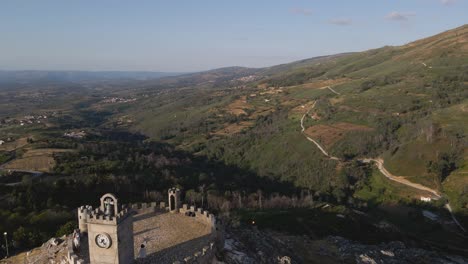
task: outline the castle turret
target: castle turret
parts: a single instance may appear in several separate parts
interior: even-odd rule
[[[89,216],[92,211],[93,210],[91,206],[87,205],[86,206],[82,206],[78,208],[78,226],[80,230],[80,232],[85,233],[89,232],[88,231],[88,225],[87,225],[89,218]]]
[[[180,204],[180,189],[174,187],[168,190],[168,194],[169,210],[172,213],[179,212]]]

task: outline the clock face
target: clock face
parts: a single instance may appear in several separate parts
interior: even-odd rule
[[[104,233],[100,234],[98,234],[95,239],[96,240],[96,244],[101,248],[109,248],[111,245],[111,239],[109,235]]]

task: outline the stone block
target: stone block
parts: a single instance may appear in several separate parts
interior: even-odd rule
[[[203,255],[207,254],[207,253],[210,248],[208,246],[204,246],[206,247],[203,247],[202,252]]]

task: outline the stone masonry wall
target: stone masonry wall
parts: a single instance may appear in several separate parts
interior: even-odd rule
[[[191,217],[184,214],[187,212],[191,212],[196,215],[192,218],[196,221],[209,225],[211,229],[210,242],[201,248],[194,248],[192,252],[186,252],[186,257],[175,262],[172,264],[191,263],[209,263],[215,255],[217,248],[222,248],[223,245],[217,245],[217,243],[224,243],[217,237],[219,233],[216,228],[216,220],[215,216],[202,208],[197,208],[194,206],[188,206],[187,204],[183,204],[182,208],[178,209],[180,217]],[[136,203],[124,205],[122,210],[125,214],[129,213],[140,214],[144,214],[158,212],[168,212],[169,210],[165,202],[153,202],[149,203]],[[67,251],[68,249],[67,259],[69,264],[85,264],[84,260],[80,258],[73,252],[72,241],[69,241]],[[89,213],[88,221],[97,221],[108,220],[118,222],[123,215],[119,215],[113,219],[95,219],[98,217],[93,217],[95,212],[91,210],[87,212],[83,210],[85,208],[79,208],[79,214],[85,219],[83,213]]]

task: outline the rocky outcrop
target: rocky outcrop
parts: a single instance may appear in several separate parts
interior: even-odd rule
[[[412,264],[416,263],[433,264],[468,264],[468,258],[442,253],[437,251],[410,247],[399,241],[370,245],[364,244],[341,237],[335,236],[327,237],[323,239],[313,240],[305,236],[293,236],[267,231],[260,231],[253,227],[245,227],[241,228],[231,229],[226,233],[226,239],[224,251],[222,258],[223,262],[228,264],[255,263],[276,263],[280,264],[299,263],[322,263],[379,264]]]
[[[387,243],[383,243],[376,245],[366,245],[351,241],[341,237],[328,237],[327,240],[338,247],[339,257],[346,263],[378,264],[382,263],[397,264],[406,263],[410,264],[415,263],[432,263],[430,264],[445,263],[464,264],[468,263],[468,258],[440,253],[436,251],[431,251],[423,249],[407,247],[403,242],[395,241]]]

